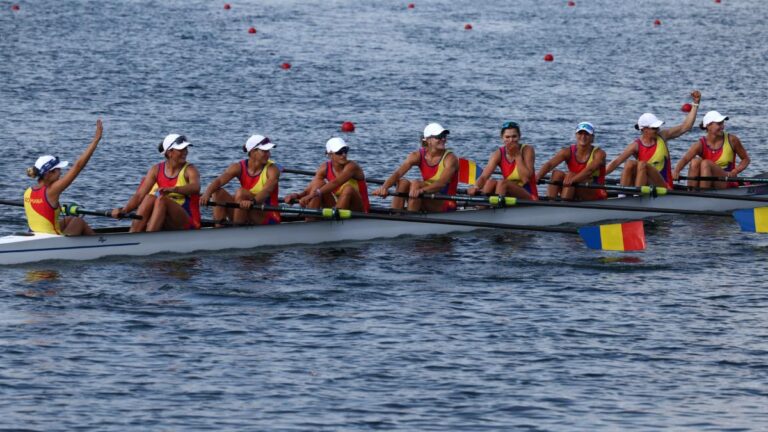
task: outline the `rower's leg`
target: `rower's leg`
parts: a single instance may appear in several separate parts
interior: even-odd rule
[[[241,208],[235,208],[233,212],[233,216],[232,220],[234,224],[239,225],[249,223],[251,218],[249,214],[254,212],[250,210],[246,210]],[[253,201],[254,195],[250,191],[243,188],[239,188],[236,192],[234,198],[234,202],[238,203],[238,204],[242,201]]]
[[[215,206],[213,209],[213,218],[215,222],[215,227],[220,227],[224,225],[221,222],[227,221],[225,220],[233,221],[234,209],[221,206]],[[213,201],[218,202],[230,203],[234,201],[232,196],[229,192],[222,188],[213,193],[211,197]]]
[[[493,180],[489,179],[485,184],[482,190],[482,193],[487,196],[491,195],[495,193],[496,193],[498,183],[500,183],[496,180]]]
[[[565,200],[572,200],[576,194],[576,188],[572,186],[568,187],[563,186],[560,192],[560,197]],[[569,173],[565,174],[563,180],[566,181],[570,181],[574,176],[574,174],[569,172]]]
[[[565,172],[558,170],[554,170],[551,175],[550,179],[551,183],[556,183],[548,185],[547,190],[547,194],[550,199],[554,199],[560,194],[563,189],[561,185],[557,183],[561,183],[565,178]]]
[[[633,160],[626,160],[624,166],[624,168],[621,175],[620,180],[620,184],[624,186],[633,186],[636,184],[637,170],[637,161]]]
[[[647,163],[646,168],[646,174],[648,183],[646,184],[651,184],[655,186],[667,188],[668,187],[667,183],[659,171],[651,165]]]
[[[701,171],[702,159],[696,156],[690,163],[690,164],[687,176],[690,177],[698,177],[701,175]],[[700,187],[699,181],[695,180],[688,180],[687,183],[688,187],[692,189],[696,189]]]
[[[639,187],[644,186],[648,184],[648,176],[647,172],[649,167],[654,168],[646,162],[637,161],[636,164],[636,170],[635,183],[633,186]]]
[[[497,190],[497,194],[521,199],[530,200],[532,199],[530,193],[520,186],[510,181],[500,181]]]
[[[422,199],[416,198],[408,198],[408,211],[417,212],[421,210],[422,204]],[[423,182],[419,180],[414,180],[409,182],[409,189],[405,192],[410,194],[411,190],[415,191],[423,187]],[[393,202],[393,207],[395,207],[394,204],[394,199]]]
[[[178,230],[186,228],[189,224],[191,220],[189,214],[177,203],[166,196],[163,196],[156,199],[152,215],[147,226],[147,232],[153,232],[163,230]]]
[[[130,230],[131,233],[138,232],[144,232],[152,215],[156,198],[154,195],[146,195],[136,211],[136,215],[141,216],[141,219],[133,219]]]
[[[96,234],[90,227],[85,220],[79,217],[64,217],[60,223],[63,235],[72,236],[91,235]]]
[[[396,191],[398,193],[405,193],[407,194],[410,190],[411,184],[410,186],[410,181],[404,179],[400,179],[397,184]],[[406,200],[405,198],[399,196],[395,196],[392,200],[391,205],[392,208],[401,210],[405,208],[405,204]]]
[[[716,163],[709,160],[702,161],[701,175],[704,176],[727,177],[727,173],[718,165]],[[723,189],[727,188],[727,182],[715,181],[702,181],[701,184],[702,189],[706,188]]]
[[[346,185],[348,186],[343,187],[336,203],[336,207],[340,209],[348,209],[354,211],[360,212],[364,211],[363,201],[359,191],[352,186]]]

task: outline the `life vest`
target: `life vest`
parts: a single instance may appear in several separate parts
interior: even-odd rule
[[[518,168],[516,164],[516,160],[510,161],[508,160],[505,146],[501,146],[499,150],[501,157],[500,168],[504,179],[513,182],[522,187],[529,193],[534,200],[538,200],[538,194],[535,176],[535,172],[531,174],[527,182],[525,185],[520,176]],[[520,144],[520,150],[521,154],[526,145],[527,144]]]
[[[657,136],[654,144],[650,146],[646,146],[639,138],[635,141],[637,145],[636,154],[638,161],[647,162],[657,170],[665,181],[668,188],[673,188],[673,181],[670,156],[668,148],[665,141],[661,136]]]
[[[367,188],[366,180],[358,180],[351,178],[343,184],[337,187],[332,193],[336,199],[340,196],[342,189],[348,186],[357,189],[362,199],[363,207],[364,212],[369,212],[370,206]],[[333,170],[331,161],[326,161],[326,174],[325,179],[329,182],[336,180],[336,175]]]
[[[60,221],[60,207],[55,207],[50,204],[46,195],[47,187],[42,185],[41,187],[31,187],[26,190],[24,194],[24,206],[27,219],[30,230],[36,233],[61,234]]]
[[[420,156],[419,169],[425,184],[429,185],[439,180],[445,169],[445,159],[449,153],[453,151],[446,149],[443,155],[438,163],[434,165],[429,165],[426,159],[426,148],[421,148],[419,151]],[[452,177],[448,184],[442,188],[439,192],[441,194],[456,195],[458,187],[458,169]],[[440,211],[451,211],[456,209],[456,202],[447,200]]]
[[[190,223],[185,229],[199,229],[201,225],[201,220],[199,208],[199,194],[195,194],[191,196],[187,196],[183,194],[175,193],[169,193],[166,196],[181,206],[187,213],[190,217]],[[190,164],[186,163],[175,177],[167,177],[165,173],[165,162],[157,163],[157,177],[156,182],[149,193],[160,197],[159,188],[181,187],[188,184],[185,175],[185,171]]]
[[[567,165],[570,172],[576,174],[584,170],[589,163],[591,163],[594,158],[595,153],[600,147],[594,146],[587,161],[579,161],[576,154],[577,148],[575,144],[570,146],[570,156],[567,162]],[[606,168],[604,164],[591,173],[592,182],[597,184],[604,185],[605,183],[605,174]],[[607,192],[603,189],[599,190],[596,190],[596,195],[597,199],[607,199]]]
[[[268,168],[275,163],[269,159],[259,174],[252,176],[248,173],[247,165],[248,159],[240,160],[240,174],[238,179],[242,187],[250,192],[251,194],[256,195],[264,189],[268,179]],[[265,212],[266,217],[262,225],[279,224],[281,220],[280,212],[275,211]],[[278,196],[278,186],[276,186],[267,199],[266,204],[271,206],[275,206],[279,205]]]

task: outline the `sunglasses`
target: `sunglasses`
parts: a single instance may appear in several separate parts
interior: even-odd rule
[[[344,147],[339,150],[333,153],[336,155],[345,155],[349,152],[349,148],[348,147]]]
[[[516,128],[519,129],[520,127],[518,123],[513,121],[507,121],[502,124],[502,129],[512,128]]]

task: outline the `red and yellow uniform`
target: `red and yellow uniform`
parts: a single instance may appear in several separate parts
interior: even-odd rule
[[[639,138],[635,141],[637,146],[636,152],[636,156],[639,161],[648,163],[652,166],[659,172],[666,183],[668,188],[673,188],[673,181],[671,163],[668,148],[665,141],[661,136],[657,136],[656,143],[650,146],[646,146]]]
[[[426,148],[420,148],[420,156],[419,169],[425,184],[429,185],[439,180],[445,169],[445,159],[448,154],[453,152],[450,150],[446,150],[439,162],[435,165],[429,165],[426,159]],[[438,192],[441,194],[455,195],[458,188],[458,169],[454,174],[449,183]],[[445,201],[440,211],[451,211],[456,209],[456,205],[455,201]]]
[[[724,141],[722,147],[716,150],[712,149],[707,143],[706,137],[700,137],[701,148],[700,157],[705,160],[709,160],[715,163],[727,172],[731,172],[736,166],[735,162],[736,156],[732,146],[729,141],[728,134],[724,131]],[[735,187],[739,186],[739,182],[728,182],[727,187]]]
[[[588,164],[592,162],[595,153],[600,147],[594,146],[587,161],[579,161],[576,156],[577,146],[575,145],[571,145],[570,150],[570,156],[567,162],[567,165],[570,172],[576,174],[584,170]],[[606,168],[604,164],[591,173],[591,182],[602,185],[605,185],[605,174]],[[596,190],[597,199],[607,199],[607,192],[603,189],[599,190]]]
[[[337,200],[340,195],[342,190],[346,187],[351,187],[357,189],[362,199],[364,212],[369,213],[370,205],[367,188],[366,180],[358,180],[351,178],[349,180],[335,189],[332,193]],[[326,161],[326,174],[325,179],[329,182],[336,180],[336,175],[333,170],[331,161]]]
[[[195,194],[191,196],[187,196],[179,193],[172,193],[165,195],[169,198],[180,205],[187,213],[190,217],[190,222],[186,229],[199,229],[201,225],[201,220],[199,208],[199,194]],[[157,179],[150,192],[152,194],[159,195],[158,188],[184,187],[187,183],[185,176],[186,168],[190,165],[186,162],[176,177],[167,177],[165,173],[165,162],[162,162],[157,165]]]
[[[503,146],[499,148],[501,159],[500,166],[502,174],[505,180],[511,181],[524,188],[531,196],[533,200],[538,200],[538,194],[535,176],[535,172],[529,177],[528,182],[524,184],[520,176],[518,168],[516,164],[516,160],[509,161],[507,157],[506,148]],[[526,144],[520,144],[520,150],[521,154]]]
[[[41,187],[31,187],[26,190],[24,196],[24,206],[27,219],[30,230],[36,233],[61,234],[60,221],[60,208],[52,206],[48,201],[46,193],[47,187],[43,186]]]
[[[251,194],[256,195],[264,189],[268,179],[268,168],[275,163],[271,160],[268,161],[259,174],[252,176],[248,173],[247,166],[248,159],[240,161],[240,174],[238,179],[242,187],[248,190]],[[281,223],[281,217],[279,212],[265,212],[266,216],[262,224],[264,225],[277,224]],[[276,186],[269,196],[265,203],[271,206],[276,206],[279,204],[278,199],[278,187]]]

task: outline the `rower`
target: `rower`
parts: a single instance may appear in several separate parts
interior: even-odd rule
[[[592,200],[607,199],[607,192],[603,189],[575,188],[573,184],[586,182],[601,185],[605,185],[605,167],[606,155],[604,151],[597,146],[593,146],[595,131],[594,126],[588,122],[582,122],[577,125],[575,136],[576,143],[562,149],[539,169],[537,178],[543,178],[561,163],[566,162],[568,169],[568,173],[558,170],[552,172],[551,183],[548,187],[548,196],[552,199],[558,196],[565,200]]]
[[[68,166],[68,162],[51,155],[42,156],[37,159],[34,166],[27,168],[27,176],[37,179],[37,185],[28,188],[24,194],[24,207],[30,231],[37,233],[57,234],[70,236],[93,235],[94,231],[90,227],[82,218],[73,216],[61,217],[61,211],[59,199],[64,190],[71,185],[88,162],[95,150],[102,136],[103,128],[100,118],[96,123],[94,138],[72,167],[65,175],[61,176],[61,169]]]
[[[469,187],[467,194],[474,195],[479,191],[486,195],[510,196],[528,200],[538,199],[538,195],[535,177],[535,151],[531,145],[520,143],[521,134],[519,124],[511,120],[502,124],[500,135],[504,145],[500,147],[490,155],[489,160],[482,173],[478,178],[474,186]],[[489,179],[497,167],[501,167],[502,180]]]
[[[284,198],[285,202],[290,203],[298,199],[301,206],[307,208],[334,207],[338,209],[344,209],[361,212],[368,212],[370,208],[367,187],[363,170],[357,162],[348,159],[349,146],[341,137],[333,137],[326,142],[326,153],[328,160],[316,168],[314,177],[306,188],[300,193],[291,193]]]
[[[164,155],[165,161],[153,165],[148,171],[136,192],[124,207],[113,209],[112,214],[114,218],[134,211],[143,218],[133,220],[130,232],[195,229],[200,229],[199,194],[200,186],[198,169],[187,161],[188,148],[191,144],[184,135],[170,134],[158,145],[158,151]]]
[[[692,145],[676,166],[673,175],[674,179],[678,179],[681,171],[689,163],[688,177],[710,176],[723,177],[735,177],[746,169],[750,163],[750,157],[738,137],[725,131],[725,121],[730,118],[715,111],[708,111],[699,127],[706,131],[706,135],[702,137]],[[738,182],[706,181],[689,180],[687,185],[691,188],[710,189],[710,188],[721,189],[738,186]],[[737,155],[740,161],[736,166]]]
[[[280,213],[275,211],[260,211],[252,208],[254,203],[274,206],[278,205],[278,185],[280,174],[279,168],[270,158],[270,152],[276,145],[266,136],[255,134],[250,137],[242,147],[243,152],[247,153],[247,158],[231,164],[224,172],[210,183],[200,198],[200,204],[206,207],[211,199],[218,203],[238,203],[240,208],[234,209],[221,206],[217,206],[212,210],[217,226],[222,226],[223,222],[227,220],[234,224],[249,224],[260,225],[279,224],[281,220]],[[238,178],[241,187],[232,196],[224,187],[234,178]]]
[[[410,153],[400,167],[386,180],[382,186],[372,193],[377,196],[387,197],[389,193],[389,187],[396,186],[397,195],[392,199],[392,207],[396,209],[404,209],[406,199],[399,195],[407,193],[409,197],[408,206],[409,211],[421,211],[442,212],[456,210],[456,203],[452,201],[447,201],[424,199],[418,198],[424,193],[456,194],[458,183],[458,159],[452,151],[446,148],[447,137],[450,132],[437,123],[430,123],[425,127],[420,149]],[[413,166],[418,166],[422,176],[422,180],[407,180],[402,178]]]
[[[624,151],[606,167],[606,174],[610,174],[621,164],[633,155],[637,159],[626,162],[621,177],[620,184],[626,186],[638,186],[653,185],[668,188],[673,188],[672,166],[667,143],[672,140],[690,131],[695,121],[701,95],[697,89],[690,93],[694,102],[691,109],[681,124],[669,128],[659,129],[664,122],[651,113],[644,113],[640,117],[634,127],[641,132],[640,137],[628,144]]]

